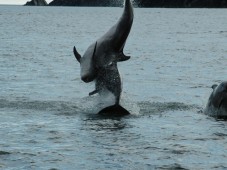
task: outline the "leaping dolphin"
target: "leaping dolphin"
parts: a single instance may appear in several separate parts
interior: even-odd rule
[[[134,16],[133,12],[133,8],[130,0],[125,0],[125,4],[123,13],[122,15],[116,24],[109,29],[103,36],[90,45],[82,57],[81,56],[76,49],[74,45],[74,47],[73,51],[76,58],[80,64],[81,68],[81,79],[85,82],[87,83],[93,81],[97,76],[97,68],[104,67],[113,62],[125,61],[129,59],[131,57],[129,56],[124,55],[123,50],[124,47],[132,25]],[[97,49],[96,50],[95,55],[93,55],[95,47]],[[94,46],[97,42],[97,47]]]

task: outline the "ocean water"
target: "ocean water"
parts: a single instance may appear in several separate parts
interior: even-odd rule
[[[88,93],[95,89],[93,83],[86,84],[80,80],[80,66],[74,57],[72,51],[74,44],[82,55],[89,45],[106,32],[112,25],[116,23],[122,12],[123,8],[45,7],[0,6],[0,128],[0,169],[9,170],[29,169],[46,170],[81,169],[180,169],[227,169],[227,121],[219,121],[202,113],[211,92],[211,85],[226,80],[227,70],[227,24],[226,20],[227,10],[221,9],[134,9],[135,15],[133,26],[124,50],[126,55],[132,55],[131,59],[118,65],[123,81],[123,91],[121,102],[132,114],[122,118],[104,118],[97,115],[99,96],[88,97]]]

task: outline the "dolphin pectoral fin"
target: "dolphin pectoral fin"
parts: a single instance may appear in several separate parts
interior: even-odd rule
[[[122,53],[118,56],[118,60],[116,61],[120,62],[125,61],[131,58],[129,57],[131,56],[127,56]]]
[[[95,90],[91,92],[90,91],[89,96],[96,94],[97,92],[98,94],[98,90]]]
[[[104,116],[116,117],[120,117],[125,116],[130,114],[129,111],[128,111],[124,108],[118,104],[114,104],[116,105],[112,105],[105,108],[99,111],[98,114]]]
[[[73,50],[75,58],[76,58],[79,63],[80,63],[81,56],[76,49],[74,45],[74,47]]]

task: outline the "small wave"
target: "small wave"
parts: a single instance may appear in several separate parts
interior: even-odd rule
[[[174,111],[179,110],[184,111],[194,109],[199,109],[199,107],[195,105],[188,105],[183,103],[175,102],[163,102],[165,103],[159,102],[150,102],[147,101],[143,102],[139,102],[138,104],[140,108],[140,113],[145,114],[154,114],[170,111]]]
[[[166,169],[171,170],[169,169],[178,170],[187,170],[187,169],[183,167],[179,164],[175,163],[175,164],[160,166],[162,167],[158,167],[158,169],[163,170],[168,170]]]
[[[61,101],[36,101],[18,100],[12,100],[0,99],[0,108],[4,108],[22,110],[26,110],[45,111],[54,111],[61,112],[67,114],[74,113],[79,111],[79,108],[74,103]]]
[[[72,115],[74,114],[81,113],[92,114],[96,113],[101,109],[108,106],[113,102],[111,96],[110,99],[106,98],[106,100],[102,100],[96,96],[90,96],[74,101],[76,102],[62,101],[29,101],[28,99],[14,100],[0,99],[0,108],[19,109],[25,109],[39,111],[52,111],[58,114]],[[126,98],[122,98],[121,105],[127,109],[133,115],[145,115],[158,114],[163,112],[180,110],[182,111],[194,109],[199,109],[199,107],[194,105],[188,105],[183,103],[173,102],[151,102],[147,101],[139,102],[135,102],[131,101]]]
[[[220,109],[216,108],[213,106],[206,106],[204,110],[203,108],[203,113],[216,119],[217,120],[225,120],[226,122],[227,118],[227,111],[225,109],[221,108]]]
[[[0,155],[9,155],[11,153],[4,151],[0,151]]]

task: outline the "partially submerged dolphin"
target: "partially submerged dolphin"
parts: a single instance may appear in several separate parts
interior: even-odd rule
[[[227,119],[227,81],[225,81],[219,84],[220,85],[215,84],[212,86],[213,90],[213,91],[210,96],[208,102],[204,111],[207,114],[216,118]]]
[[[113,62],[125,61],[129,59],[131,57],[124,55],[123,50],[124,47],[132,25],[133,21],[134,14],[133,13],[133,8],[130,0],[125,0],[125,5],[124,10],[122,15],[116,24],[110,28],[108,32],[107,32],[100,38],[95,42],[90,45],[82,57],[81,56],[78,52],[74,46],[74,54],[76,58],[80,63],[81,69],[81,79],[85,82],[87,83],[92,81],[97,78],[97,68],[104,67]],[[97,45],[95,55],[93,55],[95,48],[97,42]]]

